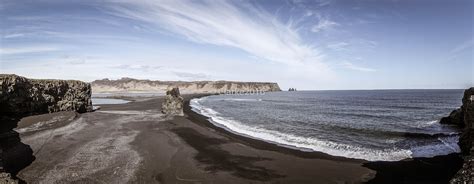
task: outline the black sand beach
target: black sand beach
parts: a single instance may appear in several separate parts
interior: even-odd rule
[[[20,122],[17,129],[24,143],[32,147],[36,160],[17,175],[28,183],[57,183],[72,182],[95,183],[364,183],[447,183],[461,166],[462,158],[456,154],[432,158],[412,159],[396,162],[370,162],[333,156],[316,152],[304,152],[233,134],[213,125],[202,116],[192,111],[189,106],[189,100],[202,95],[186,95],[185,117],[166,118],[160,112],[162,97],[143,99],[138,98],[128,104],[102,105],[99,111],[82,114],[65,112],[27,117]]]

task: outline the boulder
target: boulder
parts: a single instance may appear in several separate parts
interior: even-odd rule
[[[162,104],[162,113],[167,115],[170,116],[182,116],[184,115],[183,110],[183,105],[184,101],[183,97],[181,97],[179,90],[180,89],[176,87],[167,91],[166,94],[165,98]]]

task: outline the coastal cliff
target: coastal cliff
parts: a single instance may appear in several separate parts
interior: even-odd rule
[[[18,133],[13,130],[17,125],[17,123],[22,117],[38,114],[49,113],[61,111],[76,111],[81,113],[92,111],[91,92],[90,84],[79,81],[69,80],[43,80],[29,79],[20,76],[7,74],[0,74],[0,176],[9,176],[5,172],[9,173],[15,176],[19,170],[29,165],[34,159],[31,148],[27,145],[23,144],[20,139]],[[7,177],[0,177],[0,183],[6,180]]]
[[[463,128],[458,144],[464,157],[464,163],[462,167],[451,181],[450,183],[456,184],[461,183],[474,183],[474,149],[473,147],[474,137],[474,88],[473,86],[472,88],[465,90],[464,95],[462,100],[462,104],[461,108],[454,111],[447,117],[441,119],[440,123],[449,124],[453,124]]]
[[[178,87],[182,93],[186,94],[199,93],[218,93],[228,91],[266,91],[264,92],[273,91],[281,91],[277,83],[265,82],[245,82],[223,81],[194,81],[190,82],[180,81],[160,81],[142,80],[126,78],[115,80],[104,79],[100,80],[96,80],[92,82],[92,89],[94,93],[134,92],[164,92],[173,87]]]

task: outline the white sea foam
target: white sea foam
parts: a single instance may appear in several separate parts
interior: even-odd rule
[[[230,101],[262,101],[262,99],[247,99],[243,98],[245,99],[233,98],[229,98],[231,99],[225,99],[223,100]]]
[[[421,146],[419,146],[411,148],[412,152],[413,152],[412,157],[433,157],[439,155],[447,155],[447,154],[460,152],[460,148],[457,144],[458,136],[454,136],[450,137],[442,137],[444,138],[439,137],[438,140],[442,143],[438,144],[433,144]]]
[[[336,156],[340,156],[350,158],[362,159],[370,161],[396,161],[408,158],[417,157],[430,157],[447,154],[455,152],[459,152],[459,148],[456,143],[457,137],[455,136],[444,138],[437,138],[442,142],[437,144],[433,144],[407,149],[402,149],[396,148],[379,150],[328,141],[323,141],[316,138],[299,136],[291,134],[279,132],[262,128],[248,126],[230,118],[224,118],[217,112],[209,108],[204,107],[201,103],[202,99],[193,99],[190,103],[191,107],[197,112],[209,118],[215,125],[226,129],[234,133],[245,136],[285,146],[302,150],[317,151]]]

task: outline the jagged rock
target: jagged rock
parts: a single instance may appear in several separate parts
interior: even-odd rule
[[[19,183],[18,180],[13,179],[9,173],[1,172],[0,173],[0,184],[17,184]]]
[[[474,132],[474,101],[471,100],[471,96],[474,95],[474,88],[469,88],[471,89],[465,90],[463,100],[463,104],[461,108],[463,116],[463,120],[464,128],[462,133],[460,137],[459,143],[458,143],[461,149],[463,154],[467,155],[468,154],[474,154],[471,152],[472,144],[473,140],[474,142],[474,136],[472,135]]]
[[[31,115],[63,111],[68,111],[87,112],[92,111],[91,92],[91,88],[90,84],[84,82],[72,80],[41,80],[29,79],[16,75],[0,74],[0,172],[7,172],[14,176],[23,168],[29,165],[34,159],[33,153],[31,149],[28,145],[21,143],[18,133],[13,130],[16,126],[17,122],[23,117]]]
[[[474,141],[474,86],[472,88],[465,90],[462,102],[463,102],[461,109],[462,113],[462,122],[464,127],[461,135],[459,139],[458,145],[460,146],[462,154],[464,155],[464,162],[463,167],[455,176],[451,181],[452,184],[474,183],[474,149],[472,145]]]
[[[68,111],[87,112],[92,110],[91,93],[91,88],[90,84],[84,82],[72,80],[39,80],[29,79],[15,75],[10,75],[0,74],[0,110],[2,114],[7,114],[11,116],[22,116],[34,114],[47,113],[61,111]]]
[[[180,95],[179,88],[171,88],[173,89],[167,91],[166,94],[166,96],[163,103],[162,104],[162,113],[163,113],[170,116],[182,116],[184,115],[183,110],[183,104],[184,100]]]
[[[443,124],[457,125],[458,126],[461,128],[465,128],[464,127],[463,113],[461,108],[454,110],[450,113],[450,115],[449,116],[441,118],[440,123]]]

